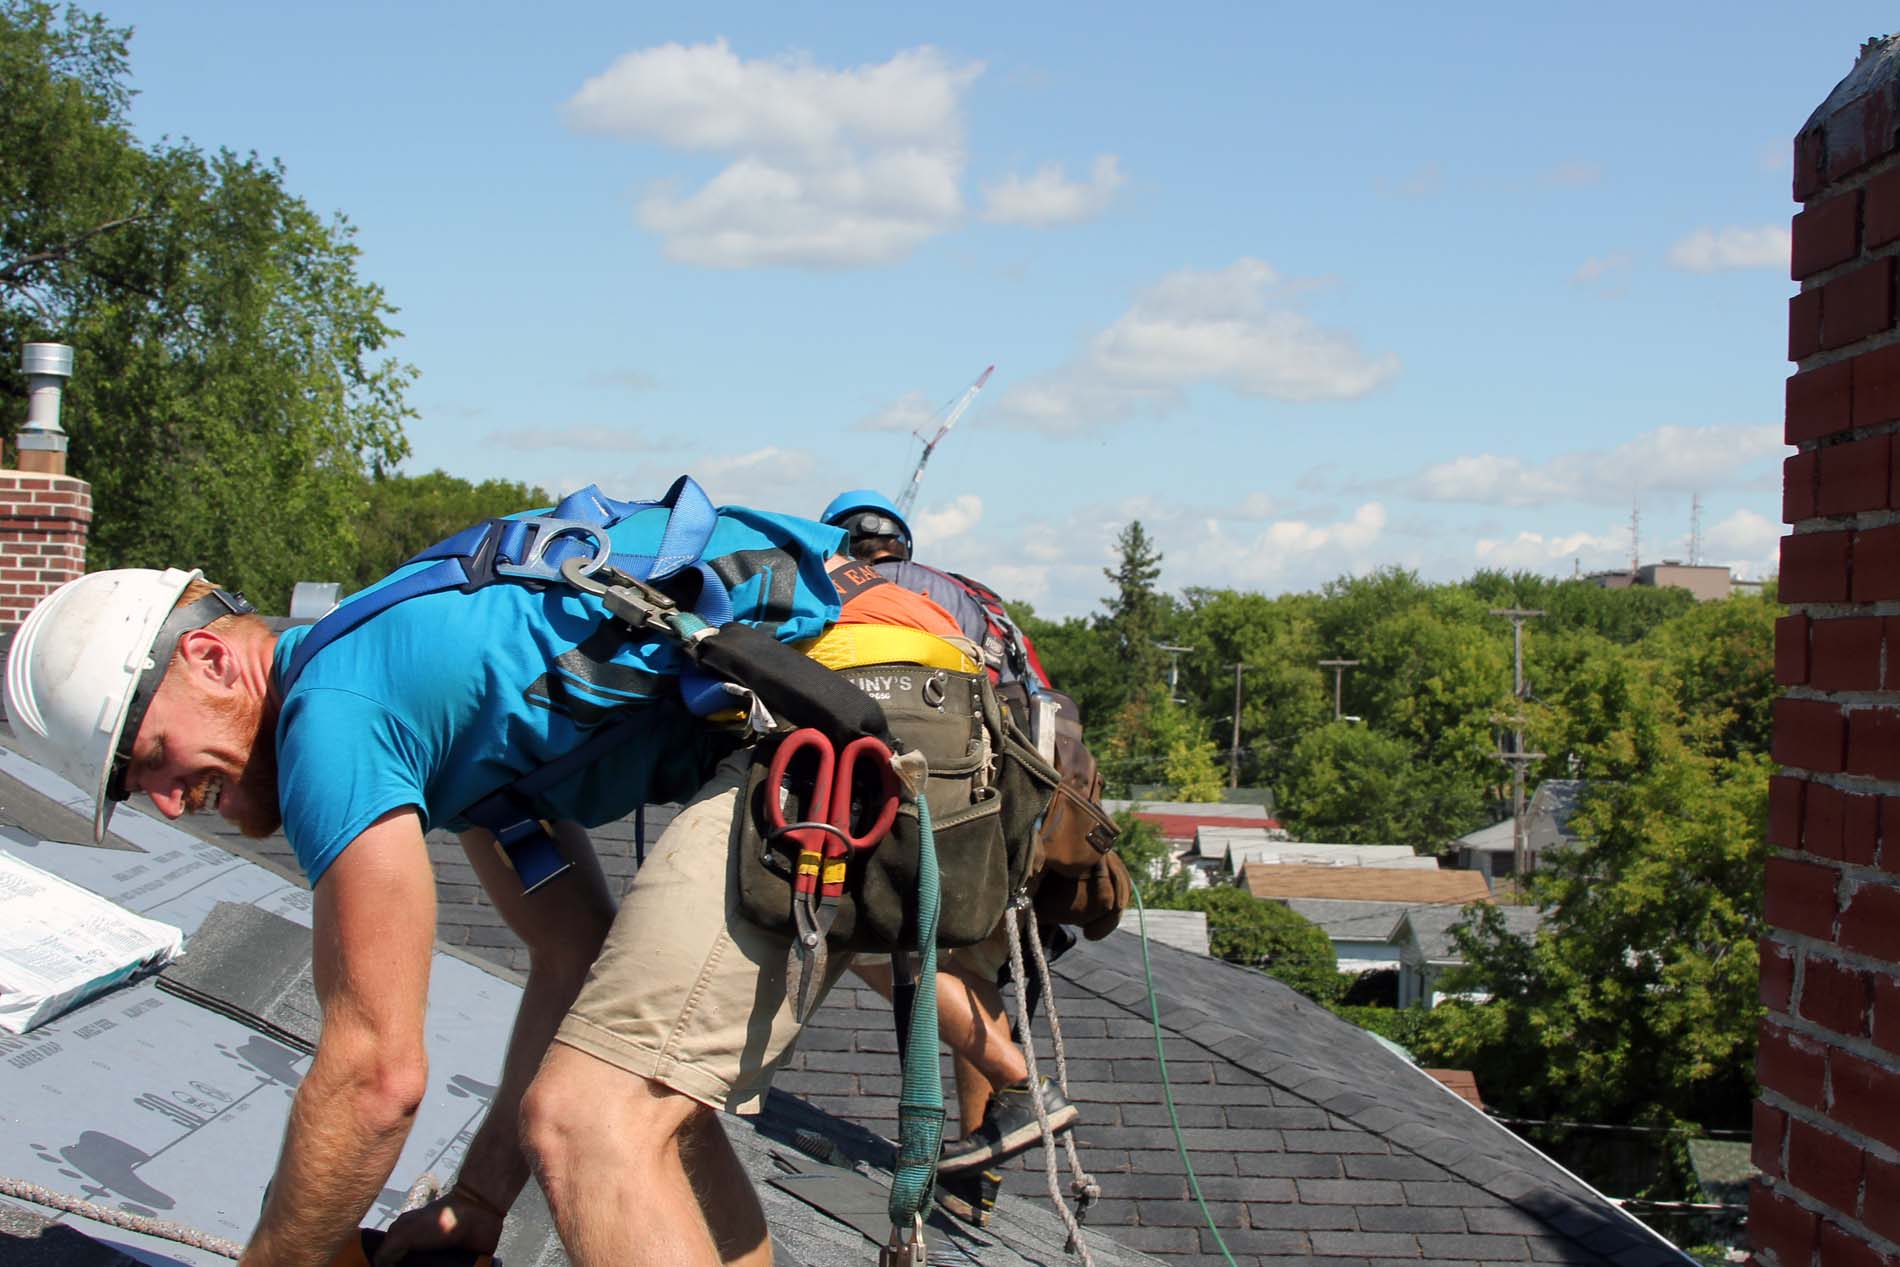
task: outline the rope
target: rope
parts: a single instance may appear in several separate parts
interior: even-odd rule
[[[1077,1255],[1084,1267],[1094,1267],[1092,1256],[1082,1235],[1079,1221],[1062,1195],[1052,1128],[1041,1092],[1042,1081],[1039,1072],[1031,1021],[1027,1013],[1024,963],[1018,927],[1018,904],[1012,900],[1005,913],[1013,977],[1017,984],[1017,1007],[1020,1041],[1026,1060],[1033,1102],[1042,1136],[1045,1173],[1051,1200],[1061,1216],[1067,1235],[1066,1249]],[[1049,1010],[1053,1021],[1055,1008],[1051,997]],[[1065,1067],[1064,1059],[1058,1056],[1058,1070]]]
[[[90,1201],[71,1197],[31,1183],[0,1176],[0,1194],[36,1205],[59,1210],[110,1226],[170,1241],[231,1259],[240,1257],[243,1247],[236,1242],[207,1234],[169,1220],[133,1215]]]
[[[1038,920],[1032,905],[1026,905],[1028,941],[1037,964],[1042,991],[1049,1004],[1047,1008],[1058,1075],[1058,1084],[1065,1098],[1070,1095],[1066,1052],[1053,990],[1053,984],[1045,949],[1040,936]],[[1101,1195],[1100,1185],[1083,1167],[1073,1130],[1062,1137],[1071,1171],[1071,1190],[1077,1201],[1076,1221],[1084,1221],[1088,1210]]]
[[[1144,973],[1157,1054],[1160,1079],[1178,1152],[1192,1193],[1220,1252],[1230,1267],[1238,1267],[1223,1239],[1201,1192],[1196,1174],[1190,1162],[1167,1071],[1163,1038],[1149,952],[1149,943],[1145,925],[1145,908],[1139,887],[1131,879],[1130,886],[1137,908]]]

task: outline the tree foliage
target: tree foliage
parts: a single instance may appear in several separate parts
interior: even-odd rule
[[[391,475],[372,480],[367,487],[367,509],[358,528],[359,547],[350,571],[343,577],[347,592],[375,581],[419,551],[478,521],[550,505],[553,499],[541,488],[511,481],[491,480],[476,484],[438,470],[418,477]]]
[[[1325,932],[1281,903],[1262,900],[1235,886],[1219,886],[1181,891],[1167,902],[1170,908],[1203,911],[1207,916],[1211,953],[1226,961],[1260,969],[1308,997],[1325,1004],[1339,997],[1347,983],[1338,972],[1336,955]]]
[[[71,436],[69,470],[94,484],[93,566],[196,564],[224,583],[242,587],[267,609],[280,609],[294,580],[343,575],[355,553],[366,477],[384,472],[408,452],[402,429],[412,369],[380,354],[398,335],[386,320],[394,311],[379,288],[358,278],[352,228],[341,218],[325,220],[288,190],[280,164],[181,142],[139,143],[128,126],[128,33],[75,9],[57,11],[39,0],[0,0],[0,152],[7,155],[8,179],[0,184],[0,347],[32,340],[70,342],[77,352],[62,419]],[[0,392],[18,400],[23,387],[11,358],[0,361]]]

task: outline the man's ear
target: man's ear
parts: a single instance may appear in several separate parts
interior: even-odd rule
[[[203,686],[227,688],[237,680],[238,663],[231,644],[222,636],[207,629],[198,629],[186,633],[179,638],[178,652],[189,677]]]

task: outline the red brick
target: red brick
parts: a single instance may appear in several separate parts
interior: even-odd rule
[[[1860,213],[1860,191],[1852,191],[1809,206],[1792,218],[1791,277],[1798,281],[1812,274],[1848,261],[1857,254]]]
[[[1843,795],[1841,859],[1849,864],[1871,866],[1876,862],[1879,844],[1881,796],[1848,793]]]
[[[1758,1259],[1765,1253],[1773,1267],[1811,1267],[1819,1236],[1819,1217],[1767,1186],[1758,1184],[1751,1188],[1748,1223],[1749,1238]]]
[[[1788,1125],[1787,1178],[1790,1185],[1834,1210],[1851,1215],[1857,1207],[1863,1170],[1862,1153],[1859,1147],[1799,1118],[1792,1118]]]
[[[1830,1048],[1828,1052],[1830,1095],[1830,1116],[1840,1123],[1892,1147],[1900,1140],[1900,1075],[1892,1067],[1867,1060],[1838,1048]]]
[[[1819,1244],[1819,1267],[1894,1267],[1895,1259],[1873,1247],[1861,1236],[1831,1221],[1822,1222]],[[1852,1210],[1843,1211],[1851,1216]]]
[[[1894,258],[1883,257],[1837,277],[1823,286],[1821,344],[1825,350],[1842,348],[1890,328],[1894,320]]]
[[[1827,1071],[1826,1048],[1810,1039],[1763,1020],[1758,1044],[1757,1073],[1760,1084],[1808,1108],[1824,1110]]]
[[[1760,998],[1765,1008],[1771,1012],[1789,1013],[1793,990],[1794,962],[1792,949],[1765,937],[1759,940]]]
[[[1894,415],[1900,416],[1900,344],[1792,376],[1786,380],[1785,440],[1791,445],[1848,430],[1854,423],[1854,392],[1859,387],[1862,363],[1880,358],[1880,363],[1866,372],[1873,376],[1880,399],[1890,399]]]
[[[1852,594],[1856,602],[1876,601],[1889,597],[1900,597],[1900,524],[1862,531],[1856,534],[1851,551],[1853,563]],[[1814,563],[1816,584],[1822,575],[1831,578],[1829,561],[1822,560]],[[1825,599],[1787,599],[1784,593],[1782,601],[1840,601]],[[1788,542],[1784,537],[1784,573]],[[1818,548],[1804,547],[1820,556]]]
[[[1821,348],[1822,307],[1822,287],[1818,286],[1793,295],[1789,301],[1789,326],[1788,359],[1798,362],[1816,354]]]
[[[1767,862],[1764,895],[1764,917],[1770,926],[1827,940],[1832,939],[1837,906],[1838,872],[1835,868],[1780,858],[1772,858]]]
[[[1875,974],[1873,978],[1874,999],[1872,1010],[1872,1036],[1876,1044],[1888,1051],[1900,1052],[1900,980],[1892,976]]]
[[[1824,133],[1822,127],[1818,125],[1796,136],[1794,141],[1793,180],[1792,186],[1793,198],[1797,201],[1807,202],[1822,185],[1825,157]]]
[[[1872,986],[1866,975],[1852,968],[1810,953],[1806,956],[1797,998],[1798,1014],[1804,1018],[1836,1033],[1856,1038],[1869,1036],[1868,1014],[1872,999]]]
[[[1809,629],[1811,620],[1805,615],[1796,614],[1778,618],[1775,623],[1775,680],[1780,686],[1804,685],[1808,679],[1810,663]],[[0,571],[0,578],[7,574]]]
[[[1891,139],[1880,136],[1879,122],[1888,118],[1883,90],[1876,89],[1857,96],[1835,109],[1824,122],[1826,137],[1824,148],[1826,181],[1832,182],[1876,160],[1891,149]]]
[[[1820,515],[1840,515],[1886,507],[1892,478],[1892,436],[1884,434],[1842,444],[1832,445],[1818,451],[1819,465],[1816,492],[1816,508]]]
[[[1817,782],[1806,790],[1801,849],[1823,859],[1840,860],[1843,855],[1844,794],[1836,788]]]
[[[1900,1164],[1883,1160],[1876,1155],[1868,1154],[1865,1161],[1865,1185],[1863,1193],[1862,1219],[1871,1230],[1893,1240],[1900,1240]]]
[[[1795,850],[1799,848],[1804,812],[1804,794],[1808,781],[1776,774],[1770,778],[1769,789],[1768,844]]]
[[[1865,233],[1868,248],[1878,247],[1900,238],[1900,167],[1888,171],[1870,180],[1865,188]]]
[[[1800,700],[1783,698],[1775,701],[1773,707],[1773,758],[1778,764],[1803,768],[1817,772],[1838,773],[1846,767],[1846,729],[1839,706],[1825,700]]]
[[[1810,450],[1784,459],[1782,497],[1782,521],[1791,524],[1813,517],[1818,513],[1817,480],[1820,462],[1818,451]]]
[[[1865,883],[1851,893],[1840,917],[1839,943],[1843,948],[1891,963],[1900,964],[1900,889],[1877,883]]]
[[[1875,617],[1850,617],[1814,621],[1812,625],[1809,677],[1811,684],[1824,691],[1878,690],[1881,682],[1882,620]]]
[[[1777,1178],[1782,1175],[1782,1149],[1788,1118],[1785,1112],[1757,1100],[1754,1104],[1751,1137],[1751,1161],[1768,1178]]]
[[[1860,709],[1849,715],[1847,768],[1849,772],[1881,778],[1900,778],[1900,713],[1890,709]]]
[[[1858,539],[1850,532],[1820,532],[1791,535],[1782,539],[1778,598],[1787,603],[1847,601],[1850,593],[1849,561]],[[1867,584],[1891,585],[1900,598],[1900,524],[1859,534],[1862,539],[1881,533],[1892,533],[1892,540],[1881,539],[1873,542],[1875,550],[1888,550],[1892,556],[1887,572],[1878,572]],[[1854,599],[1862,601],[1858,593],[1859,578],[1854,579]],[[1876,554],[1877,562],[1885,557]]]

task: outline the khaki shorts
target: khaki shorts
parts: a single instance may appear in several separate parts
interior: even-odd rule
[[[758,928],[738,913],[733,824],[740,788],[751,762],[744,749],[728,758],[660,837],[624,899],[602,951],[554,1039],[716,1108],[743,1108],[763,1093],[800,1032],[785,990],[790,938]],[[848,966],[851,956],[833,947],[822,988],[828,990]]]

